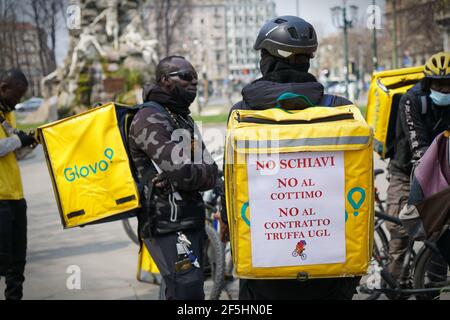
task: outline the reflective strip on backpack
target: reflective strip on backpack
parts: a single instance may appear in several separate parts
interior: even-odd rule
[[[422,111],[422,115],[425,115],[427,112],[427,97],[425,96],[421,96],[421,103]]]
[[[289,147],[312,146],[335,145],[364,145],[370,142],[370,136],[350,136],[348,137],[337,137],[315,138],[290,139],[280,140],[241,140],[237,141],[237,149],[255,149],[263,147]]]

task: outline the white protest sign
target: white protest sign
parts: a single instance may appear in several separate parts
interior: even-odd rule
[[[304,265],[341,263],[345,261],[346,254],[345,239],[345,189],[344,152],[301,152],[278,154],[274,156],[249,154],[248,165],[249,199],[252,253],[252,261],[253,267],[274,267]]]

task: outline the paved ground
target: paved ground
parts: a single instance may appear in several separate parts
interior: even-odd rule
[[[138,249],[127,237],[120,222],[115,222],[98,226],[63,230],[59,216],[43,154],[40,146],[33,158],[20,162],[26,197],[28,201],[28,261],[26,269],[26,279],[24,293],[24,299],[148,299],[155,298],[158,290],[158,286],[140,283],[135,279]],[[81,273],[81,290],[68,290],[66,284],[67,280],[70,275],[66,272],[70,266],[79,266]]]
[[[136,281],[138,248],[126,235],[120,221],[82,228],[63,230],[60,220],[42,148],[39,146],[33,155],[20,163],[25,194],[28,204],[28,260],[25,276],[24,299],[158,299],[159,286]],[[71,266],[79,267],[81,274],[81,290],[69,290],[66,284],[69,278],[73,273]],[[0,299],[3,299],[4,282],[0,280]],[[212,283],[206,282],[206,292]]]
[[[26,268],[26,279],[24,293],[24,299],[158,299],[159,286],[136,281],[138,247],[128,239],[120,222],[116,222],[95,226],[66,230],[62,228],[42,150],[39,146],[32,158],[20,162],[26,198],[28,202],[28,262]],[[71,266],[79,267],[81,274],[81,289],[71,290],[67,288],[67,283]],[[387,185],[381,176],[376,182],[384,196]],[[221,142],[206,139],[210,146],[215,148]],[[385,164],[377,160],[375,166],[385,168]],[[0,282],[0,292],[4,291],[4,283]],[[236,282],[232,292],[236,294]],[[217,129],[223,132],[223,126]],[[207,288],[212,283],[206,283]]]

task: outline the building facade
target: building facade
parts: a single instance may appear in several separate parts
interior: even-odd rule
[[[444,32],[436,21],[439,13],[443,13],[444,6],[448,6],[445,1],[439,0],[387,0],[385,17],[386,19],[386,31],[390,37],[386,45],[382,47],[385,58],[384,64],[389,68],[413,66],[423,64],[433,54],[443,50],[444,46]]]
[[[227,36],[229,63],[230,74],[232,78],[247,82],[256,77],[259,72],[259,52],[255,51],[253,47],[260,28],[268,20],[276,16],[275,5],[274,1],[247,0],[245,1],[233,0],[228,2],[227,9]]]
[[[192,2],[191,11],[178,33],[180,38],[177,46],[172,49],[172,54],[182,54],[192,62],[199,74],[200,82],[206,84],[201,87],[200,91],[204,96],[206,90],[211,94],[224,96],[226,90],[239,90],[243,83],[247,83],[254,79],[259,73],[259,53],[252,48],[262,23],[276,16],[274,0],[197,0]]]
[[[50,50],[46,45],[43,49],[39,44],[39,36],[43,39],[46,44],[47,34],[29,23],[15,22],[0,22],[0,29],[1,37],[0,54],[1,58],[0,69],[20,68],[24,73],[29,83],[29,87],[27,92],[27,96],[42,96],[40,82],[45,73],[43,69],[43,64],[41,59],[50,57]],[[42,49],[43,54],[40,53]]]

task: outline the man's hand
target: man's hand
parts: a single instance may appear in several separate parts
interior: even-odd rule
[[[34,136],[28,134],[22,131],[19,131],[16,133],[19,138],[21,142],[21,147],[35,147],[38,143],[34,137]]]
[[[223,221],[221,217],[220,212],[218,212],[214,214],[214,218],[218,220],[219,221],[220,229],[220,238],[223,243],[226,243],[230,241],[229,229],[228,224],[227,224]]]
[[[156,175],[152,180],[154,187],[158,188],[163,193],[170,191],[171,186],[166,173],[164,172],[161,173]]]

